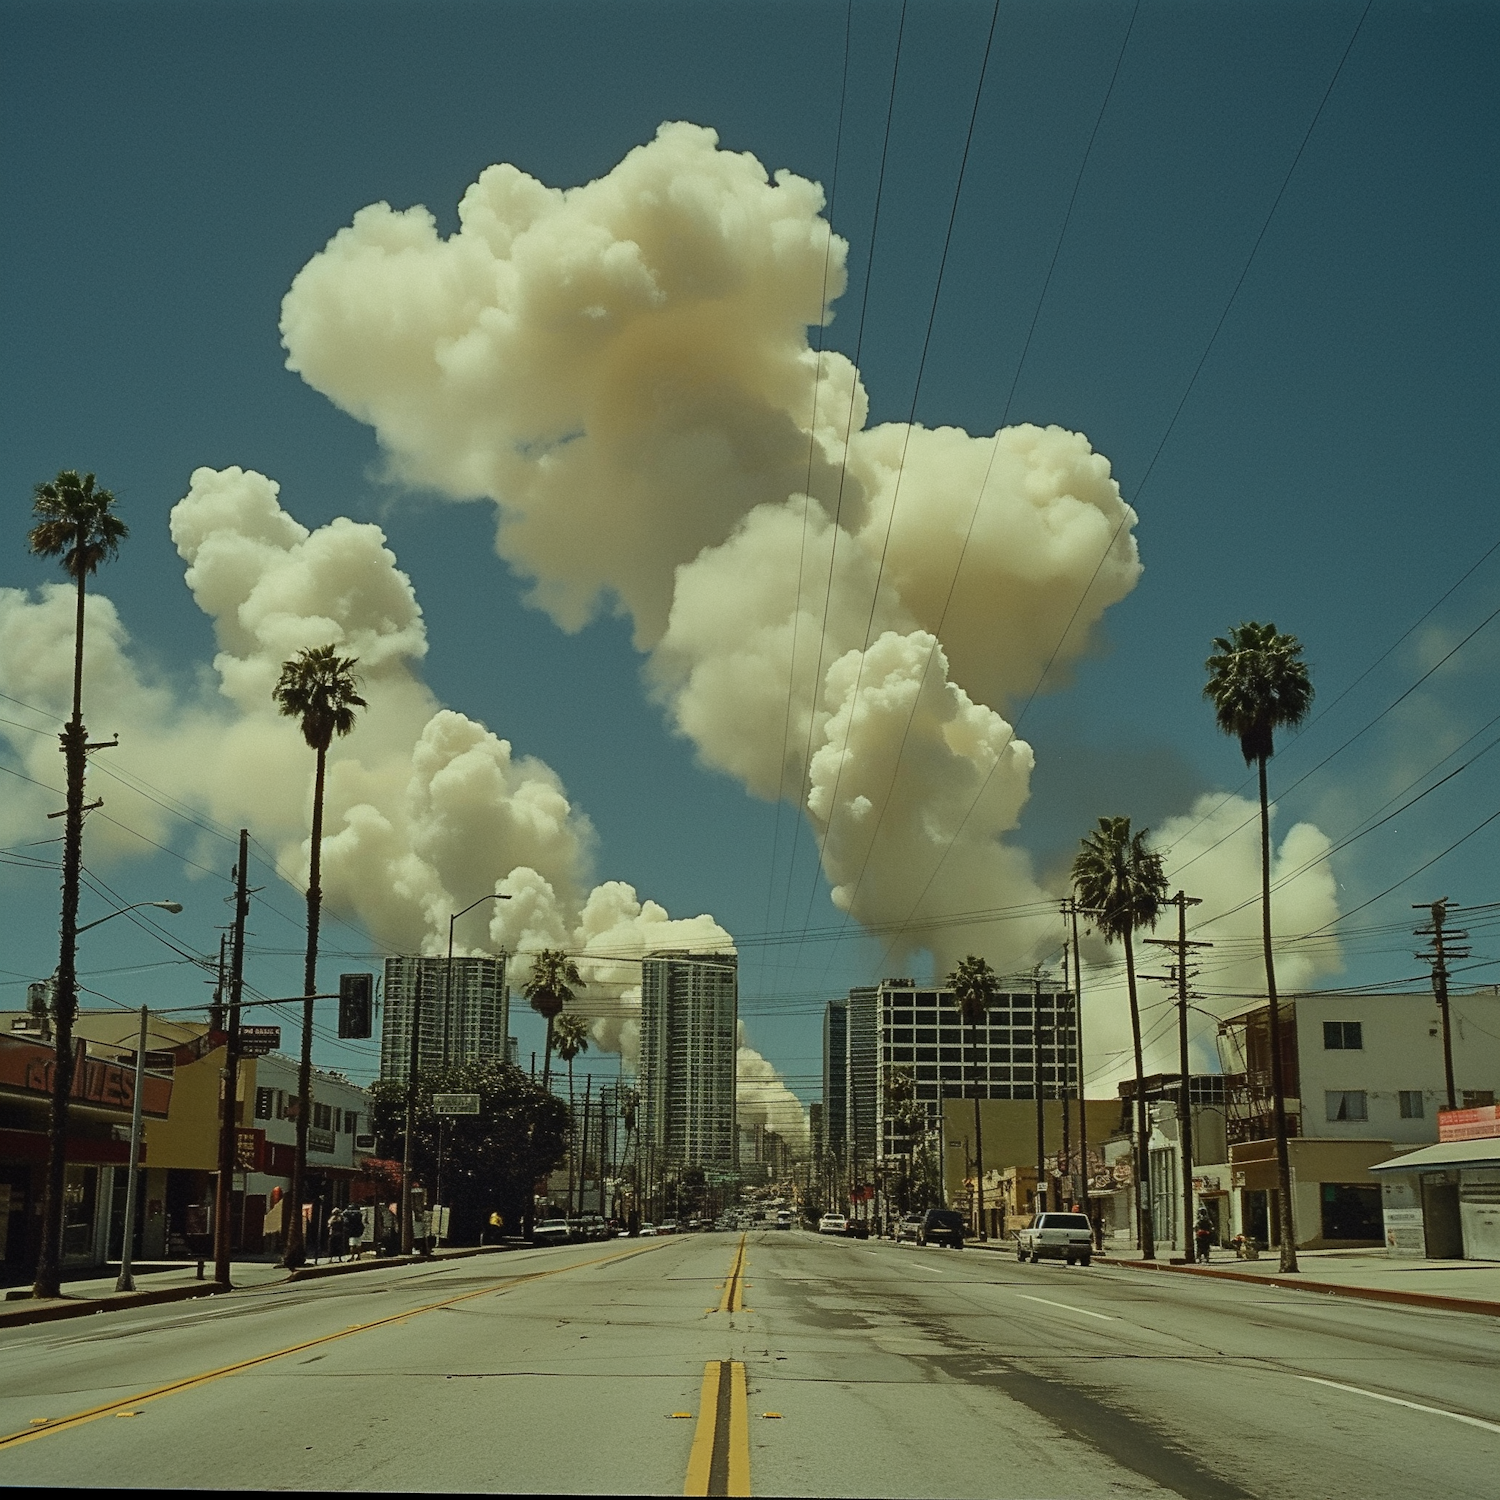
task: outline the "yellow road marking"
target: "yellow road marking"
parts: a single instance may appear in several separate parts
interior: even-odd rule
[[[708,1496],[715,1435],[717,1424],[717,1410],[722,1367],[720,1361],[711,1361],[706,1364],[701,1388],[698,1422],[690,1455],[684,1491],[684,1496]]]
[[[723,1286],[723,1293],[717,1311],[730,1313],[743,1311],[743,1276],[747,1254],[747,1234],[742,1234],[729,1274]]]
[[[711,1361],[706,1364],[700,1399],[700,1411],[684,1488],[685,1496],[750,1496],[750,1485],[747,1392],[744,1363],[736,1361]]]
[[[138,1403],[160,1399],[290,1355],[343,1339],[360,1332],[402,1323],[425,1312],[447,1308],[478,1297],[503,1292],[531,1282],[608,1261],[621,1259],[640,1252],[633,1250],[624,1254],[608,1255],[521,1276],[506,1278],[475,1290],[362,1324],[349,1325],[345,1329],[193,1376],[186,1377],[58,1419],[31,1419],[32,1426],[0,1437],[0,1448],[12,1447],[85,1424],[112,1413],[123,1414]]]

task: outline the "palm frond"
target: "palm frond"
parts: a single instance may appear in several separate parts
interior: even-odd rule
[[[1169,893],[1161,854],[1149,848],[1149,830],[1132,831],[1129,817],[1100,817],[1097,829],[1083,839],[1072,868],[1072,878],[1079,903],[1093,912],[1096,924],[1107,941],[1114,942],[1142,928],[1154,928]]]
[[[111,491],[97,486],[93,473],[81,476],[75,471],[62,471],[52,480],[35,485],[33,495],[33,511],[36,521],[28,533],[28,548],[34,555],[60,558],[67,575],[75,579],[93,574],[102,562],[114,557],[130,530],[111,510],[116,501]]]
[[[358,680],[354,674],[357,658],[341,658],[333,645],[321,647],[304,649],[283,665],[281,675],[271,693],[282,714],[299,720],[305,741],[314,750],[326,750],[335,738],[350,734],[356,722],[355,710],[368,705],[357,692]]]
[[[1269,758],[1274,752],[1274,733],[1278,728],[1294,727],[1306,718],[1315,695],[1307,665],[1301,660],[1303,647],[1294,635],[1278,633],[1275,624],[1247,621],[1233,628],[1228,636],[1213,639],[1213,652],[1204,665],[1209,677],[1203,694],[1213,705],[1219,730],[1239,739],[1246,764]]]

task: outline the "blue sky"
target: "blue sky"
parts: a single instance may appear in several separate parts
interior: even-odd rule
[[[1019,725],[1039,761],[1017,841],[1054,866],[1101,812],[1155,823],[1245,775],[1199,696],[1209,640],[1243,617],[1269,618],[1304,639],[1322,704],[1339,699],[1273,762],[1273,795],[1353,738],[1281,803],[1337,838],[1491,718],[1499,622],[1361,732],[1500,603],[1500,555],[1416,622],[1495,543],[1497,11],[1488,4],[1003,4],[938,301],[933,290],[992,8],[863,0],[852,9],[833,227],[850,241],[850,282],[826,341],[859,358],[875,418],[993,430],[1002,416],[1085,431],[1138,511],[1143,575],[1067,688],[1038,695]],[[487,164],[507,160],[555,187],[597,178],[668,119],[713,126],[724,146],[832,185],[848,12],[844,4],[49,4],[3,4],[5,339],[1,466],[12,519],[0,586],[31,589],[52,575],[23,549],[30,486],[65,466],[94,470],[118,495],[134,537],[100,580],[154,671],[188,682],[212,659],[212,631],[186,590],[165,521],[195,466],[244,464],[280,480],[284,502],[308,526],[341,514],[378,521],[418,591],[432,640],[425,675],[438,695],[552,765],[599,830],[598,876],[626,879],[682,917],[708,910],[737,935],[835,920],[803,837],[801,867],[788,872],[785,814],[772,869],[774,811],[696,760],[645,695],[625,622],[605,617],[570,637],[531,608],[493,551],[493,511],[392,487],[373,436],[284,368],[276,317],[293,275],[366,203],[426,204],[450,232],[461,192]],[[872,978],[881,949],[853,935],[837,946],[781,946],[767,966],[747,948],[741,1006],[756,1043],[807,1097],[817,1065],[817,996]],[[1346,911],[1400,881],[1500,807],[1500,751],[1333,858]],[[89,984],[120,1003],[190,1004],[202,990],[170,950],[124,920],[85,939]],[[189,910],[162,923],[190,951],[214,950],[226,885],[164,852],[98,872],[131,901],[175,895]],[[1414,900],[1494,901],[1498,822],[1352,918],[1351,928],[1403,923]],[[55,964],[56,889],[50,873],[4,866],[3,981],[14,988]],[[267,994],[297,989],[297,895],[281,886],[256,916],[252,979]],[[1347,947],[1344,985],[1414,974],[1408,939],[1373,930]],[[173,847],[227,871],[233,851],[183,824]],[[322,1061],[368,1073],[369,1055],[322,1042]]]

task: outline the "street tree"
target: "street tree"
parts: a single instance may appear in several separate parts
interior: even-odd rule
[[[65,762],[65,798],[59,959],[53,1008],[55,1055],[52,1082],[47,1171],[43,1190],[41,1242],[33,1289],[37,1298],[59,1295],[69,1100],[73,1081],[73,1027],[77,1006],[76,949],[87,756],[90,748],[82,715],[86,581],[103,562],[116,556],[120,543],[129,535],[127,525],[113,512],[115,496],[96,484],[94,475],[61,470],[54,479],[34,486],[33,524],[28,533],[28,549],[37,556],[57,559],[76,587],[75,628],[71,715],[59,737]]]
[[[1235,626],[1227,636],[1213,639],[1213,653],[1204,664],[1209,677],[1203,695],[1212,703],[1219,730],[1238,739],[1245,763],[1257,767],[1260,818],[1262,941],[1268,1001],[1273,1126],[1278,1178],[1277,1214],[1281,1272],[1297,1271],[1285,1100],[1286,1096],[1281,1024],[1272,939],[1271,871],[1267,763],[1274,753],[1274,731],[1299,725],[1310,711],[1315,691],[1296,636],[1279,633],[1274,624],[1249,621]]]
[[[494,1212],[508,1224],[529,1225],[536,1182],[562,1163],[568,1123],[565,1105],[513,1066],[492,1059],[425,1069],[419,1073],[413,1139],[413,1173],[435,1193],[440,1149],[443,1195],[451,1212],[448,1238],[455,1243],[475,1243]],[[408,1091],[403,1081],[383,1079],[373,1084],[373,1126],[381,1154],[393,1157],[399,1153]],[[431,1100],[434,1093],[477,1093],[480,1113],[472,1116],[437,1116]]]
[[[977,1233],[981,1239],[986,1238],[983,1174],[983,1158],[980,1095],[975,1059],[978,1027],[984,1020],[998,993],[1000,981],[986,959],[968,954],[947,977],[946,982],[952,991],[954,1003],[968,1028],[974,1117]],[[1041,1087],[1039,1058],[1036,1073],[1036,1088]]]
[[[1142,1038],[1133,943],[1135,931],[1154,928],[1168,893],[1161,855],[1148,846],[1149,829],[1132,833],[1129,817],[1100,817],[1097,830],[1084,838],[1071,870],[1078,904],[1087,910],[1105,942],[1122,942],[1125,956],[1135,1073],[1136,1163],[1139,1244],[1146,1259],[1155,1258],[1154,1227],[1149,1176],[1148,1137]]]
[[[304,974],[304,996],[311,997],[318,992],[316,977],[321,907],[321,858],[327,753],[334,737],[348,736],[356,722],[356,709],[368,706],[357,690],[356,659],[340,657],[333,645],[304,649],[285,663],[271,695],[283,715],[298,720],[303,737],[316,756],[311,826],[309,883],[306,897],[307,933]],[[294,1160],[283,1264],[294,1269],[306,1260],[301,1209],[311,1108],[311,1061],[314,1001],[307,997],[303,1009]]]
[[[550,1086],[550,1068],[555,1041],[554,1024],[569,1002],[575,998],[576,990],[586,987],[572,958],[562,950],[544,948],[532,955],[531,973],[522,990],[532,1008],[546,1020],[543,1083],[544,1088]]]
[[[589,1049],[590,1027],[587,1019],[574,1013],[564,1013],[556,1018],[553,1028],[553,1039],[556,1053],[568,1066],[569,1116],[569,1213],[574,1212],[574,1182],[578,1180],[579,1209],[581,1212],[582,1188],[582,1167],[578,1155],[578,1137],[573,1065],[576,1058]]]

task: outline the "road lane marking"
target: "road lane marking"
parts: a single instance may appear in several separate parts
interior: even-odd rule
[[[1452,1411],[1317,1377],[1296,1376],[1301,1380],[1425,1413],[1443,1416],[1459,1422],[1500,1434],[1500,1424]]]
[[[0,1449],[12,1447],[76,1427],[145,1402],[179,1393],[266,1363],[350,1337],[356,1333],[399,1324],[425,1312],[451,1307],[475,1298],[506,1291],[525,1284],[611,1260],[623,1259],[627,1256],[616,1254],[500,1280],[481,1288],[372,1321],[354,1325],[323,1336],[133,1394],[56,1420],[46,1419],[46,1426],[36,1426],[37,1418],[25,1429],[0,1436]]]
[[[1109,1321],[1118,1321],[1117,1317],[1102,1314],[1075,1306],[1024,1294],[1016,1294],[1020,1299],[1042,1304],[1102,1320]]]
[[[741,1361],[709,1361],[705,1367],[700,1396],[700,1409],[683,1492],[685,1496],[750,1496],[747,1394],[745,1368]]]
[[[729,1274],[723,1285],[723,1292],[717,1311],[731,1313],[743,1311],[744,1272],[747,1253],[747,1234],[742,1234]]]

